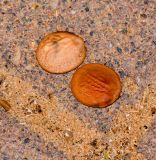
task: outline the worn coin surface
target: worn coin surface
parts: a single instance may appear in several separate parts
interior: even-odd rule
[[[64,73],[72,70],[79,66],[83,61],[85,59],[86,53],[86,48],[84,42],[82,38],[72,33],[68,32],[55,32],[49,34],[42,39],[37,49],[36,54],[37,60],[41,67],[48,72],[53,73]]]
[[[86,64],[78,69],[74,74],[71,81],[71,89],[73,94],[76,98],[79,101],[83,104],[87,106],[96,107],[105,107],[110,105],[117,100],[120,94],[121,90],[121,84],[120,79],[116,72],[110,68],[104,65],[100,64]]]

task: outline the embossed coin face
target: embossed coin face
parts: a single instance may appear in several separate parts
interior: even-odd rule
[[[120,94],[121,90],[121,83],[119,77],[115,71],[108,67],[101,64],[87,64],[78,69],[74,74],[71,81],[71,89],[73,94],[76,98],[79,101],[83,104],[88,106],[95,107],[105,107],[110,105],[115,101],[117,100]]]
[[[37,60],[41,67],[45,70],[51,73],[64,73],[72,70],[79,66],[83,61],[85,57],[86,53],[86,50],[85,45],[83,39],[78,36],[68,32],[56,32],[48,34],[45,38],[44,37],[41,41],[37,49],[36,54]]]

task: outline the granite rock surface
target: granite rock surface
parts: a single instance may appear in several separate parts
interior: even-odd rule
[[[68,0],[44,0],[32,1],[14,0],[10,1],[2,0],[0,2],[0,99],[6,100],[12,106],[11,110],[7,112],[2,108],[0,112],[0,159],[5,160],[9,159],[20,160],[38,160],[42,159],[61,160],[137,160],[154,160],[156,156],[155,134],[156,102],[156,6],[156,0],[150,0]],[[35,53],[38,44],[43,37],[47,34],[55,31],[67,31],[72,32],[80,36],[84,39],[87,49],[87,56],[84,63],[99,63],[104,64],[112,68],[120,75],[122,83],[122,91],[121,96],[115,103],[108,107],[102,109],[85,107],[74,99],[70,90],[70,81],[74,71],[64,74],[50,74],[41,69],[36,60]]]

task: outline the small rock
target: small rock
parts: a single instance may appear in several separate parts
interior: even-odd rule
[[[124,48],[125,52],[129,52],[129,48],[127,47]]]
[[[130,52],[131,53],[132,53],[136,52],[136,49],[134,48],[132,48]]]
[[[74,10],[72,10],[71,13],[73,15],[77,12]]]
[[[30,140],[31,139],[27,138],[25,139],[24,140],[24,144],[26,144],[30,142]]]
[[[119,65],[119,61],[116,59],[114,59],[114,63],[117,65]]]
[[[6,110],[4,111],[9,111],[11,108],[11,106],[8,101],[0,99],[0,107],[4,108]]]
[[[127,28],[123,29],[120,31],[124,34],[127,34],[127,29],[125,29]]]
[[[109,48],[112,48],[113,46],[113,44],[111,42],[109,45]]]
[[[149,2],[149,0],[144,0],[144,4],[146,4],[146,6]]]
[[[93,36],[94,32],[92,30],[90,33],[90,36]]]
[[[65,140],[66,139],[71,139],[73,136],[73,132],[69,130],[65,130],[64,133]]]
[[[156,45],[156,41],[153,41],[153,44]]]
[[[7,157],[3,157],[3,160],[9,160],[9,158]]]
[[[120,71],[119,72],[121,78],[124,78],[128,75],[122,70]]]
[[[156,112],[156,108],[151,108],[151,112],[153,116]]]
[[[1,86],[5,79],[5,76],[4,75],[0,75],[0,84]]]
[[[148,15],[144,14],[139,15],[144,18],[147,18],[147,16]]]
[[[118,47],[117,46],[117,51],[120,53],[122,53],[122,49]]]
[[[94,139],[90,144],[94,147],[96,147],[97,143],[97,139]]]
[[[42,112],[42,109],[40,105],[36,105],[36,110],[39,114],[40,113]]]
[[[85,11],[88,12],[89,10],[88,6],[87,8],[86,6]]]
[[[33,3],[35,4],[32,4],[31,8],[35,10],[35,9],[39,8],[39,4],[37,3]]]

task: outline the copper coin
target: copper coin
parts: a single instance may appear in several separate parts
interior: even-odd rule
[[[117,100],[120,94],[121,90],[121,84],[120,79],[118,75],[115,71],[108,67],[104,65],[100,64],[86,64],[78,69],[74,74],[71,81],[71,89],[73,94],[76,98],[79,101],[83,104],[87,106],[96,107],[105,107],[110,105]]]
[[[42,39],[37,49],[36,54],[37,60],[41,67],[48,72],[53,73],[64,73],[72,70],[79,66],[84,60],[86,55],[86,48],[84,42],[82,38],[72,33],[66,32],[55,32],[49,34]]]

